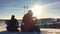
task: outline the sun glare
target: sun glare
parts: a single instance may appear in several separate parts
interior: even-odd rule
[[[40,17],[42,13],[42,7],[39,5],[34,5],[31,9],[33,13],[34,18],[35,17],[40,18]]]

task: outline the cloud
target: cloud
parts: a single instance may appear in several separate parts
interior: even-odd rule
[[[40,7],[45,7],[50,6],[56,4],[60,4],[60,2],[56,2],[54,3],[46,4]]]

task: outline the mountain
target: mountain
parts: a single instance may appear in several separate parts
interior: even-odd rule
[[[38,19],[38,23],[43,24],[52,23],[58,19],[52,18],[44,18],[42,19]]]

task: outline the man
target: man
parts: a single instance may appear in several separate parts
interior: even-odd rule
[[[29,10],[27,14],[25,14],[22,21],[24,24],[23,28],[21,28],[21,31],[25,32],[29,32],[29,30],[31,26],[36,24],[33,20],[33,16],[32,18],[33,15],[32,10]]]
[[[7,30],[10,31],[19,31],[18,28],[18,23],[17,18],[16,20],[14,15],[12,15],[11,19],[8,26],[7,25]]]

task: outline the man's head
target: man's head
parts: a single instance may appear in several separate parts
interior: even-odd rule
[[[28,14],[33,15],[32,10],[28,10]]]
[[[11,19],[14,19],[15,17],[16,16],[12,15]]]

